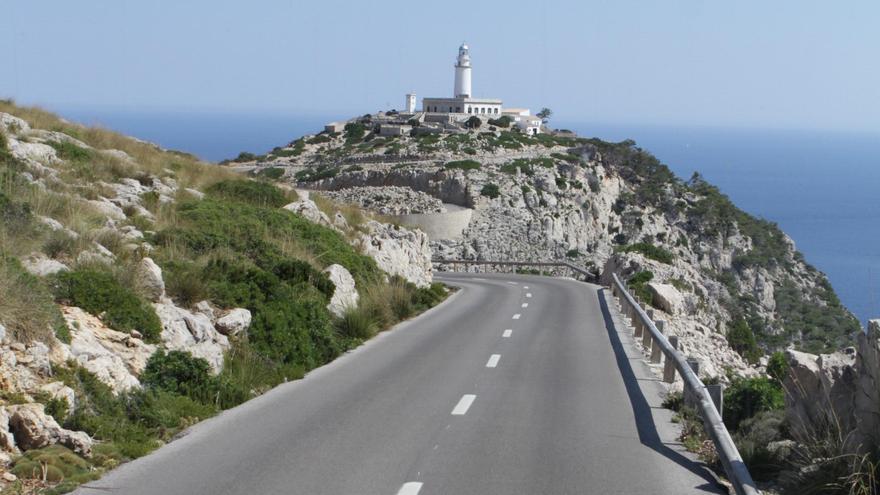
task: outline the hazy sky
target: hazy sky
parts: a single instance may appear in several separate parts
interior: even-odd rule
[[[458,44],[465,39],[472,48],[474,95],[503,98],[507,106],[552,107],[558,120],[638,124],[727,125],[880,131],[880,0],[777,0],[451,1],[364,1],[80,0],[6,0],[0,16],[0,96],[54,108],[117,107],[132,110],[156,109],[359,114],[385,108],[400,108],[408,90],[423,96],[448,96],[452,90],[454,60]]]

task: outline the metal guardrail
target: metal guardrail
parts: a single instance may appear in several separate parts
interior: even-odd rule
[[[619,298],[624,309],[632,316],[633,324],[637,334],[642,330],[644,344],[652,349],[652,362],[656,348],[665,356],[666,366],[663,379],[670,382],[673,377],[668,373],[674,368],[682,377],[685,388],[691,395],[704,424],[705,430],[713,442],[722,465],[730,481],[738,495],[755,495],[760,494],[734,443],[708,390],[688,363],[686,359],[666,337],[628,291],[617,274],[613,274],[613,294]]]
[[[456,259],[452,260],[436,259],[432,259],[432,263],[437,264],[452,265],[454,270],[456,265],[478,265],[499,266],[522,267],[541,267],[562,268],[570,270],[574,274],[578,274],[583,276],[590,280],[596,279],[596,274],[570,263],[562,261],[538,262],[506,261],[478,260],[464,260]]]
[[[671,336],[672,342],[663,334],[664,321],[655,322],[628,291],[625,285],[616,274],[613,273],[612,294],[619,299],[623,310],[632,320],[635,337],[641,337],[643,346],[651,350],[650,361],[658,364],[664,356],[663,380],[668,383],[673,382],[677,371],[682,378],[688,402],[695,405],[703,421],[706,432],[712,440],[724,470],[737,495],[756,495],[760,494],[725,425],[707,386],[703,384],[691,364],[677,349],[677,337]],[[522,266],[566,268],[589,279],[595,279],[596,275],[580,267],[564,261],[535,262],[476,260],[452,260],[434,259],[431,263],[452,265],[454,270],[456,264],[523,267]]]

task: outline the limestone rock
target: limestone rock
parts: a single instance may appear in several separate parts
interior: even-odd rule
[[[33,275],[43,277],[55,274],[64,271],[70,270],[66,265],[56,260],[52,259],[41,253],[33,253],[21,260],[24,269]]]
[[[327,267],[324,271],[335,285],[335,289],[332,297],[327,307],[330,312],[338,317],[342,316],[347,309],[356,307],[359,299],[359,295],[356,289],[354,280],[352,276],[346,268],[338,264],[334,264]]]
[[[187,351],[193,355],[207,360],[216,374],[222,370],[224,353],[229,347],[228,338],[217,331],[213,326],[209,318],[203,314],[191,312],[167,302],[154,303],[156,312],[162,324],[161,340],[167,349]]]
[[[786,404],[786,416],[797,439],[797,435],[809,435],[813,428],[832,420],[838,423],[844,431],[851,431],[854,425],[853,402],[856,382],[855,359],[854,355],[841,353],[818,355],[792,350],[787,350],[786,355],[790,368],[784,384]]]
[[[328,216],[318,208],[314,201],[307,199],[304,199],[290,203],[282,208],[300,215],[310,221],[327,227],[336,228],[333,224]]]
[[[364,253],[372,257],[376,262],[380,269],[392,275],[398,275],[419,287],[426,287],[430,285],[433,279],[433,271],[431,263],[431,253],[428,237],[420,230],[412,230],[371,220],[365,224],[368,233],[361,235],[361,243]]]
[[[45,447],[54,444],[59,443],[79,454],[87,457],[91,456],[92,440],[87,434],[64,429],[50,416],[44,413],[44,405],[37,403],[10,406],[6,407],[10,413],[10,429],[13,433],[17,446],[23,450]]]
[[[677,288],[670,284],[655,283],[651,282],[648,286],[653,296],[652,305],[670,314],[678,314],[683,307],[684,301],[682,296]]]
[[[372,210],[384,215],[397,215],[419,213],[441,213],[445,211],[441,201],[422,191],[416,191],[408,187],[392,186],[377,187],[373,186],[358,186],[322,193],[336,201],[356,205],[363,208]]]
[[[857,431],[855,441],[865,446],[867,451],[872,445],[875,449],[880,447],[880,320],[869,320],[867,333],[858,335],[856,362],[855,366],[858,372],[858,380],[856,385],[855,408],[854,413]]]
[[[135,271],[135,285],[148,299],[154,302],[158,302],[165,294],[165,286],[161,269],[150,257],[144,257],[138,264]]]
[[[5,133],[16,135],[29,132],[30,130],[30,126],[25,120],[7,113],[0,112],[0,123]]]
[[[251,324],[252,316],[249,310],[242,308],[236,308],[231,310],[221,317],[216,320],[215,325],[218,331],[223,334],[228,336],[232,336],[246,331]]]
[[[149,358],[156,349],[155,345],[147,344],[137,339],[132,339],[128,334],[109,329],[96,317],[76,307],[61,307],[71,333],[71,342],[68,348],[72,358],[106,384],[116,393],[140,387],[138,377],[144,369]]]
[[[14,436],[10,430],[10,417],[6,407],[0,405],[0,449],[5,452],[18,453],[18,449],[16,445]]]

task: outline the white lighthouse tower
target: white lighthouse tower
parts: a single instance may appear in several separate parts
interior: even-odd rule
[[[453,94],[455,98],[469,98],[472,96],[471,85],[471,64],[467,44],[463,43],[459,49],[457,60],[455,67],[455,82]]]

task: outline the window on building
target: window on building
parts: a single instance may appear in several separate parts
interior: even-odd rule
[[[456,113],[460,113],[461,111],[461,107],[456,107]]]

